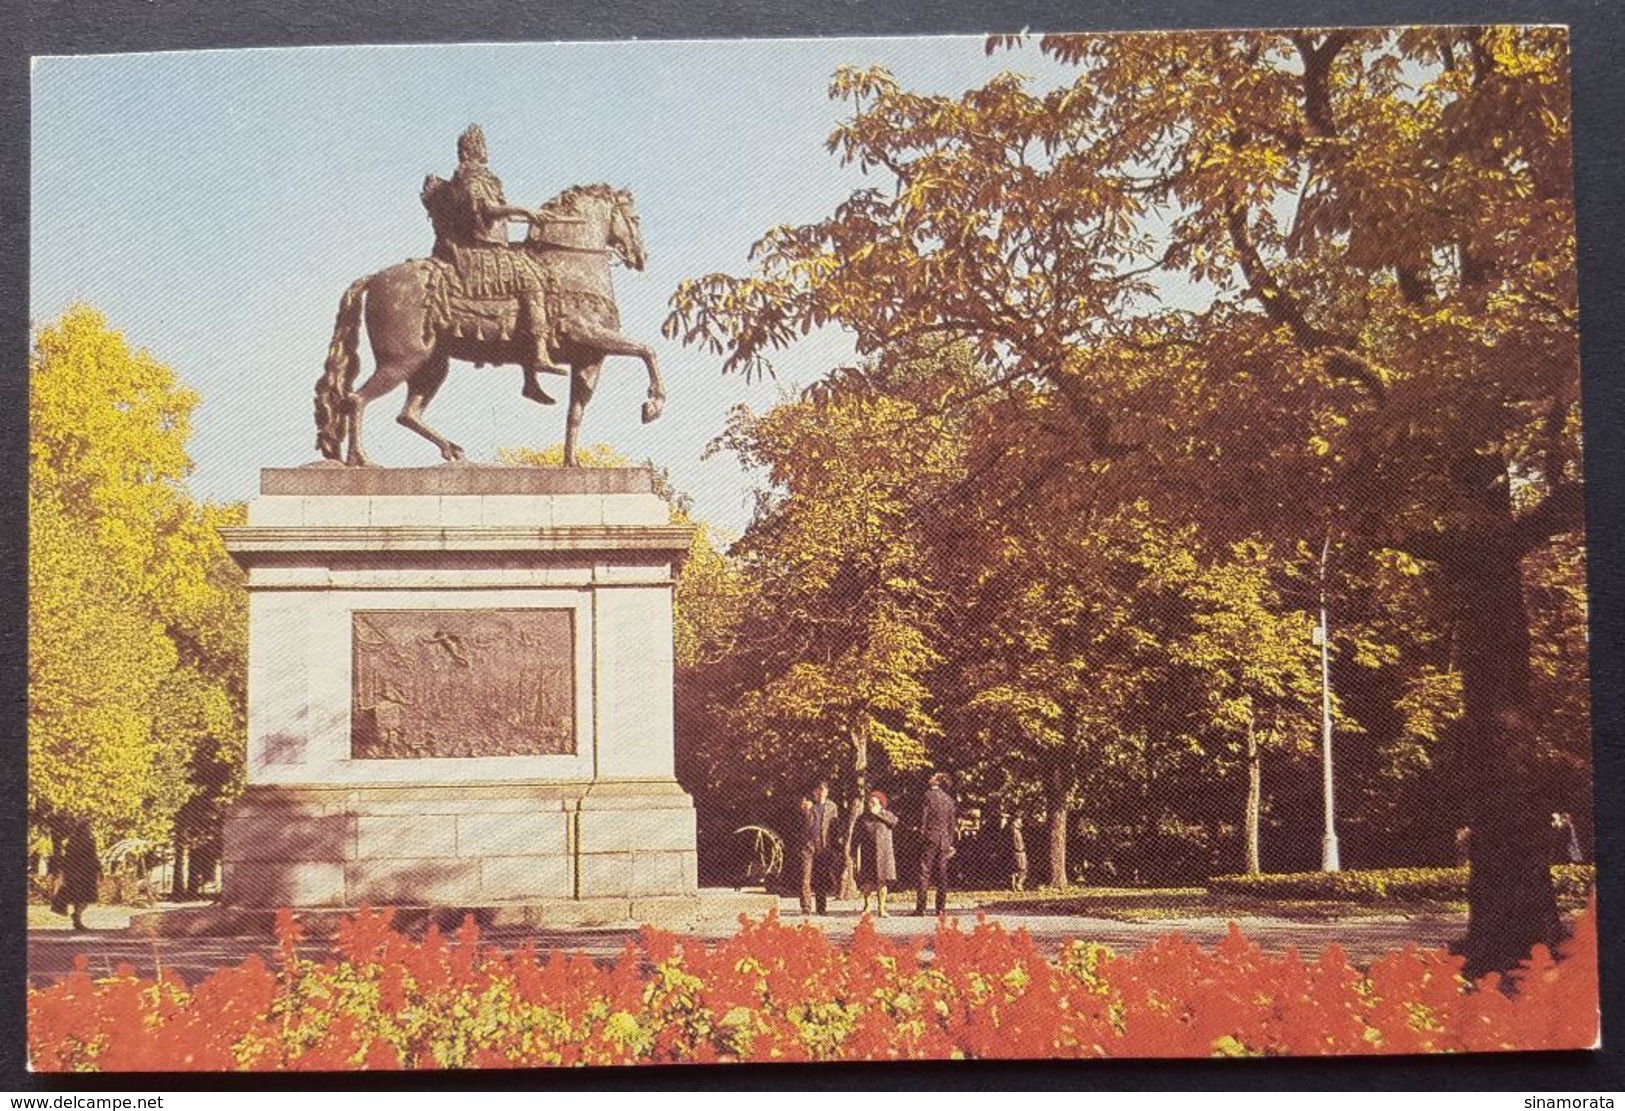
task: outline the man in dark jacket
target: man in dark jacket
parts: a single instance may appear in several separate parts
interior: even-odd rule
[[[97,900],[101,868],[94,834],[88,821],[79,818],[71,824],[57,866],[62,881],[53,901],[52,908],[58,914],[71,915],[72,928],[77,931],[87,930],[82,920],[83,911]]]
[[[838,809],[835,803],[829,800],[828,782],[820,782],[812,799],[802,799],[802,828],[800,841],[801,863],[800,911],[804,915],[811,913],[815,907],[819,916],[827,913],[826,904],[831,884],[832,832]]]
[[[946,791],[951,779],[940,771],[931,777],[924,801],[920,826],[922,846],[915,915],[922,916],[926,913],[927,888],[935,886],[935,912],[940,915],[945,911],[948,880],[947,872],[948,862],[953,853],[956,828],[956,805]]]

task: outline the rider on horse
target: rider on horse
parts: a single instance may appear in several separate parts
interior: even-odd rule
[[[558,222],[562,217],[507,204],[499,178],[489,169],[483,129],[472,123],[458,139],[459,164],[450,182],[430,174],[420,195],[435,231],[434,257],[454,266],[467,294],[478,297],[515,297],[518,304],[517,328],[534,344],[534,352],[524,363],[526,397],[549,404],[553,399],[541,391],[536,372],[568,374],[568,368],[555,363],[550,348],[550,328],[547,314],[545,277],[527,253],[512,246],[508,239],[508,221]]]

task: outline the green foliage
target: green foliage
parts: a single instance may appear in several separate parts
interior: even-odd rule
[[[1205,721],[1237,751],[1240,739],[1259,732],[1267,735],[1267,743],[1306,753],[1313,749],[1318,734],[1320,689],[1319,653],[1309,636],[1316,619],[1311,612],[1283,604],[1277,585],[1287,571],[1266,545],[1255,540],[1235,543],[1224,555],[1197,571],[1183,593],[1192,607],[1189,632],[1167,645],[1172,660],[1191,674],[1202,691],[1206,707]]]
[[[733,551],[750,586],[736,651],[756,664],[761,680],[740,688],[722,709],[734,737],[801,749],[804,774],[851,765],[855,745],[860,773],[870,745],[897,770],[926,766],[926,742],[940,732],[926,678],[939,659],[931,633],[942,598],[933,586],[916,522],[920,509],[957,477],[961,464],[953,431],[912,400],[885,395],[785,403],[760,416],[737,411],[720,443],[738,454],[745,465],[761,469],[774,489]]]

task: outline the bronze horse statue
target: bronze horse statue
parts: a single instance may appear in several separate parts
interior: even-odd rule
[[[525,343],[501,308],[471,317],[454,292],[450,265],[435,259],[411,259],[354,281],[342,295],[323,375],[314,388],[317,447],[325,457],[358,467],[369,463],[362,446],[363,415],[367,404],[406,383],[408,397],[396,421],[434,443],[447,462],[463,460],[464,450],[425,424],[422,415],[447,376],[450,359],[493,365],[530,363]],[[604,358],[611,355],[635,356],[645,363],[650,382],[641,417],[645,424],[659,417],[666,397],[653,350],[620,332],[610,268],[615,257],[631,270],[642,271],[647,258],[631,194],[602,184],[569,188],[541,209],[560,218],[533,224],[515,251],[526,251],[545,273],[558,360],[570,366],[570,388],[563,464],[574,467],[582,414],[595,391]],[[359,327],[363,314],[376,364],[374,372],[357,388]],[[523,395],[549,405],[528,367]]]

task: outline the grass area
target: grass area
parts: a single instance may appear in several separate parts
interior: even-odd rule
[[[1332,921],[1359,918],[1465,914],[1465,903],[1442,900],[1387,901],[1380,904],[1349,900],[1263,898],[1211,893],[1204,887],[1160,888],[1133,888],[1077,887],[1068,889],[1040,888],[1024,892],[988,891],[956,893],[958,900],[994,911],[1013,914],[1074,915],[1130,922],[1154,922],[1190,918],[1216,918],[1273,917],[1299,921]]]
[[[1410,868],[1217,876],[1201,887],[1155,888],[1078,887],[1062,890],[1042,887],[1029,892],[987,891],[961,893],[966,903],[1005,913],[1075,915],[1135,922],[1153,922],[1189,918],[1236,918],[1267,917],[1301,921],[1328,921],[1466,914],[1468,868]],[[1553,889],[1563,912],[1574,913],[1584,908],[1596,879],[1592,865],[1562,864],[1551,866]]]

